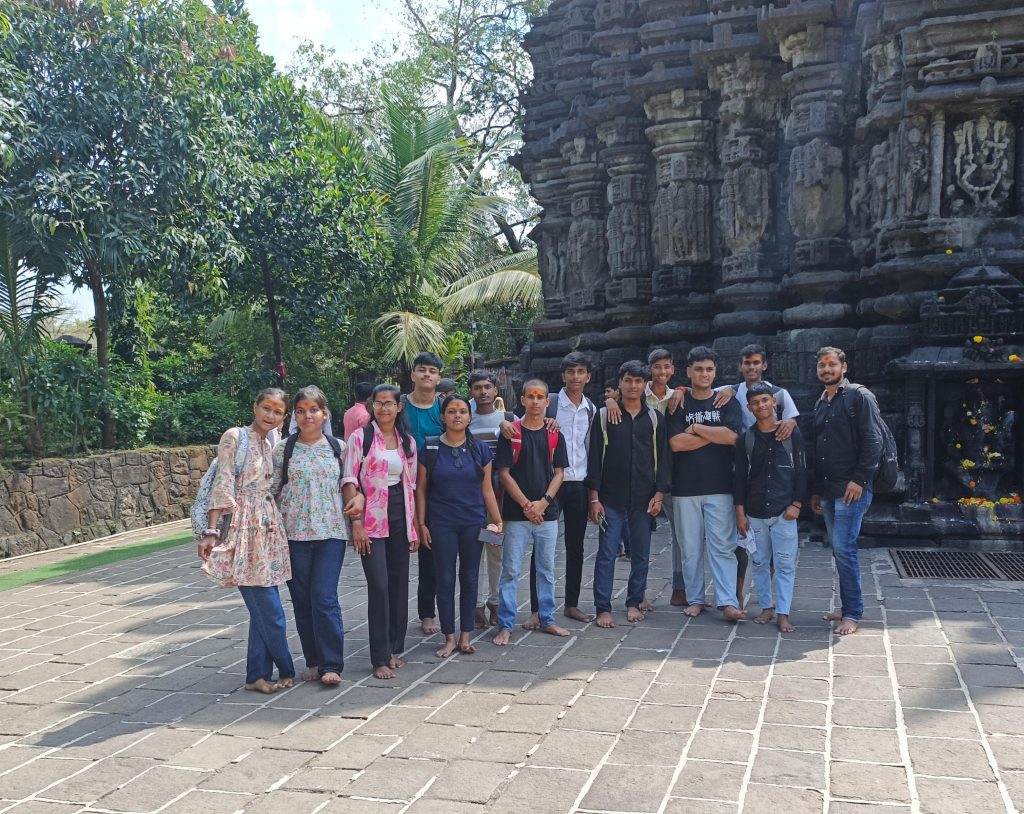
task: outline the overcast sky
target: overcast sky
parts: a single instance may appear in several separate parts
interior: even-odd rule
[[[401,7],[399,0],[288,0],[248,0],[247,4],[251,15],[258,28],[261,49],[275,58],[279,69],[286,67],[296,46],[305,39],[333,48],[342,61],[353,61],[365,56],[376,42],[394,39],[400,30],[399,16]],[[87,288],[73,293],[69,287],[61,293],[65,303],[81,318],[90,320],[94,313],[91,296]]]

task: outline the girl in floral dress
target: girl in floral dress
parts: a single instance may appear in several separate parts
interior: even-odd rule
[[[403,415],[400,391],[394,385],[382,384],[374,388],[371,397],[373,422],[349,436],[346,448],[343,484],[346,515],[352,519],[352,545],[360,555],[367,582],[367,606],[370,654],[374,678],[393,679],[395,670],[406,664],[398,655],[404,651],[408,614],[409,555],[418,549],[415,525],[414,494],[417,472],[416,444],[407,429]],[[371,441],[364,457],[365,440]]]
[[[250,614],[245,689],[269,694],[293,686],[295,670],[288,648],[285,618],[278,587],[292,577],[284,524],[271,494],[273,471],[271,442],[267,436],[279,428],[286,413],[286,395],[281,389],[269,388],[259,393],[254,406],[254,420],[248,427],[227,429],[219,442],[217,456],[218,470],[210,492],[209,524],[199,544],[199,555],[203,562],[202,569],[224,587],[238,587]],[[224,514],[232,516],[225,540],[219,540],[218,524]],[[236,451],[247,442],[247,450],[241,470],[236,479]],[[278,681],[273,680],[274,664],[278,670]]]
[[[338,583],[344,557],[347,534],[341,494],[341,456],[345,443],[324,434],[329,414],[326,396],[318,387],[310,386],[298,390],[293,399],[293,411],[297,432],[273,449],[274,490],[287,534],[292,572],[288,585],[298,633],[307,667],[302,676],[304,680],[318,680],[328,687],[342,682],[344,636],[338,592]]]

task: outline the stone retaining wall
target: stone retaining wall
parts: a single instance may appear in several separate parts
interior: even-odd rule
[[[140,528],[187,517],[200,480],[215,455],[215,445],[161,450],[120,452],[75,459],[45,459],[10,470],[0,469],[0,557],[8,557],[85,541],[121,531]]]

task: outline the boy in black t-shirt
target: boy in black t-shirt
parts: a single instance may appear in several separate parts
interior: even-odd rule
[[[502,515],[505,530],[499,591],[500,599],[498,618],[500,628],[493,640],[499,647],[508,644],[514,626],[517,605],[516,594],[523,561],[531,537],[533,541],[541,632],[567,637],[570,632],[554,623],[555,549],[558,532],[558,507],[555,497],[561,485],[568,459],[564,437],[546,427],[545,414],[549,401],[548,387],[542,380],[532,379],[524,383],[521,400],[525,412],[517,438],[510,439],[503,436],[499,439],[495,462],[504,492]]]
[[[681,408],[668,415],[669,444],[673,452],[672,499],[675,527],[683,549],[683,569],[687,606],[683,612],[694,618],[702,612],[705,600],[704,543],[706,538],[715,591],[715,603],[727,620],[735,621],[744,617],[737,596],[736,526],[733,499],[733,448],[741,428],[741,408],[734,398],[720,407],[714,407],[715,394],[712,388],[718,361],[718,355],[709,347],[697,346],[687,356],[687,374],[691,383],[691,389]]]

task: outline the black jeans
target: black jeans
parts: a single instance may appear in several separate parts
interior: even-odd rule
[[[572,481],[563,483],[558,493],[557,498],[564,525],[564,538],[566,553],[565,580],[565,596],[564,607],[578,607],[581,587],[584,552],[584,538],[587,526],[589,505],[588,492],[583,482]],[[538,610],[535,563],[531,554],[530,571],[530,590],[531,612],[535,614]]]
[[[409,543],[406,528],[403,488],[402,484],[389,487],[388,508],[389,537],[381,539],[372,539],[370,553],[360,557],[367,582],[367,611],[370,657],[373,668],[387,665],[391,656],[404,652],[408,621]]]
[[[481,523],[460,526],[431,522],[430,527],[437,574],[437,606],[442,635],[451,635],[455,634],[455,592],[457,575],[459,586],[459,610],[460,632],[473,632],[475,628],[475,613],[478,590],[478,579],[483,543],[478,540]]]
[[[432,550],[421,545],[417,551],[418,563],[418,580],[417,593],[418,615],[420,619],[436,617],[435,604],[435,598],[437,589],[435,560]]]

